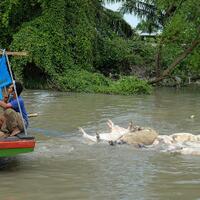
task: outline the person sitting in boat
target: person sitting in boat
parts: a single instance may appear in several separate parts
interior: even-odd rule
[[[16,92],[15,94],[14,90],[14,86],[12,85],[10,86],[10,90],[12,87],[13,91],[13,95],[12,98],[9,99],[7,103],[3,101],[0,101],[0,105],[4,110],[3,114],[0,117],[0,137],[5,137],[18,135],[17,134],[24,131],[24,125],[26,129],[27,128],[29,123],[28,121],[28,117],[24,103],[24,102],[21,96],[20,95],[23,90],[23,87],[21,83],[19,82],[15,82]],[[23,118],[23,122],[22,120],[20,112],[19,105],[20,105],[21,110]],[[17,99],[18,96],[18,101]]]

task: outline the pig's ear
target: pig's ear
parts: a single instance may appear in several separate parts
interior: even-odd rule
[[[133,128],[133,122],[132,120],[129,124],[128,129],[129,130],[131,131]]]
[[[82,127],[80,127],[78,128],[80,132],[84,134],[85,132]]]
[[[114,127],[114,124],[109,118],[107,124],[110,128]]]

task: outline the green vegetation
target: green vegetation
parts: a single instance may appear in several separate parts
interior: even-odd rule
[[[157,83],[168,77],[173,77],[178,76],[182,78],[183,81],[187,76],[194,77],[199,77],[199,70],[200,66],[198,57],[200,53],[200,46],[199,48],[200,40],[200,14],[199,10],[200,6],[200,1],[192,0],[168,0],[164,1],[160,0],[106,0],[109,2],[122,2],[122,6],[121,11],[124,12],[133,13],[142,19],[141,23],[138,26],[138,28],[149,32],[156,31],[160,31],[160,35],[156,37],[156,56],[155,69],[154,71],[155,75],[154,79],[149,82],[153,83]]]
[[[60,77],[59,81],[61,88],[67,91],[80,92],[98,93],[113,94],[123,94],[127,95],[136,94],[149,93],[152,89],[150,85],[145,81],[139,80],[138,78],[131,76],[124,76],[120,77],[117,81],[114,81],[98,73],[91,73],[85,70],[77,71],[75,74],[74,70],[72,70],[67,72],[63,77]]]
[[[153,40],[143,40],[136,33],[122,18],[122,14],[105,9],[102,4],[104,0],[87,0],[83,1],[75,0],[59,0],[55,1],[51,0],[31,0],[27,2],[26,0],[1,0],[0,5],[0,46],[12,51],[28,51],[28,57],[17,57],[11,58],[11,63],[17,79],[21,79],[27,88],[51,88],[59,90],[78,92],[90,92],[114,94],[131,94],[150,93],[151,87],[148,83],[155,83],[163,80],[164,78],[178,76],[187,81],[188,76],[195,78],[200,77],[199,62],[199,26],[200,22],[199,1],[192,0],[184,1],[169,0],[164,2],[158,0],[148,1],[130,0],[122,1],[122,11],[127,12],[133,12],[143,19],[138,27],[147,31],[162,30],[161,34]],[[142,10],[138,5],[143,5]]]

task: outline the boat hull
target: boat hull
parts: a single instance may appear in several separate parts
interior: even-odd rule
[[[5,157],[16,156],[18,154],[24,153],[28,153],[34,151],[35,143],[35,139],[32,137],[26,137],[26,139],[21,139],[17,137],[7,137],[9,138],[1,139],[0,140],[0,157]]]

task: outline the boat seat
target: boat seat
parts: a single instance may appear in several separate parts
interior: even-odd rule
[[[36,138],[35,137],[30,135],[25,135],[24,131],[23,133],[20,133],[15,136],[18,137],[20,139],[32,140]]]
[[[15,136],[11,136],[13,137],[0,138],[0,141],[14,141],[19,140],[19,138]]]
[[[4,138],[0,138],[0,141],[15,141],[20,139],[29,140],[34,140],[35,138],[36,137],[29,135],[25,135],[24,133],[20,133],[15,136],[11,136]]]

